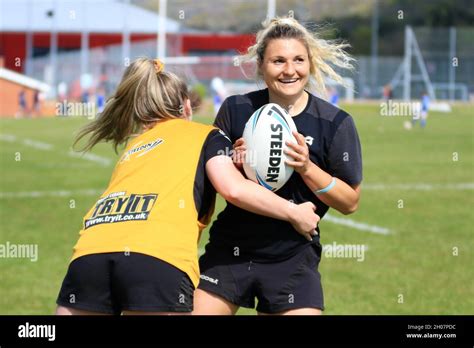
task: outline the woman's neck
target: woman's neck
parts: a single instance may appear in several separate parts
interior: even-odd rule
[[[291,116],[295,116],[301,113],[305,108],[307,104],[309,96],[304,89],[298,96],[294,97],[283,98],[273,93],[269,90],[269,103],[275,103],[286,109]]]

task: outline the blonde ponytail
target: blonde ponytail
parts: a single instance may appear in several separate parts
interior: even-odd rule
[[[85,136],[90,135],[86,145],[79,151],[88,151],[98,143],[102,141],[111,141],[116,152],[119,145],[127,142],[130,137],[140,132],[143,128],[167,119],[182,118],[185,104],[188,94],[187,85],[173,73],[163,71],[163,67],[158,64],[156,60],[145,58],[139,58],[131,63],[126,70],[120,83],[115,93],[107,102],[103,112],[92,122],[81,129],[74,142],[73,147]]]

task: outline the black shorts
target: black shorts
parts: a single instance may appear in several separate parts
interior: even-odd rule
[[[154,257],[138,253],[131,253],[115,252],[86,255],[75,259],[70,265],[64,280],[56,304],[66,307],[84,310],[119,315],[123,310],[155,312],[191,312],[193,308],[193,301],[194,287],[187,274],[172,265]]]
[[[323,294],[318,266],[321,258],[321,245],[319,244],[309,245],[297,254],[285,260],[272,263],[262,263],[249,260],[239,260],[239,257],[210,248],[206,248],[206,252],[200,259],[201,278],[198,288],[215,294],[238,306],[250,308],[255,308],[255,297],[258,301],[257,311],[263,313],[277,313],[291,309],[306,308],[316,308],[324,311]]]

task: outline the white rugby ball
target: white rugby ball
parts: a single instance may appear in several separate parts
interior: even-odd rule
[[[243,134],[246,145],[246,159],[243,165],[244,170],[248,178],[258,183],[264,187],[272,191],[278,190],[288,181],[294,170],[284,162],[288,159],[294,160],[283,152],[287,148],[285,141],[297,142],[291,131],[297,131],[294,121],[287,111],[277,104],[269,103],[256,110],[247,122]]]

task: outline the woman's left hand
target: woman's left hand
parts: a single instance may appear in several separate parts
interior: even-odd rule
[[[294,168],[294,170],[300,174],[305,174],[308,169],[309,169],[311,162],[309,158],[309,150],[303,135],[293,130],[293,134],[295,137],[298,143],[286,142],[286,145],[289,147],[285,150],[285,154],[286,154],[294,159],[293,161],[287,160],[286,163],[290,166]]]

